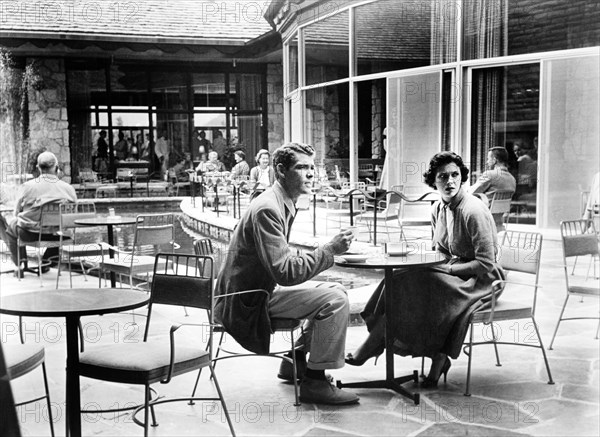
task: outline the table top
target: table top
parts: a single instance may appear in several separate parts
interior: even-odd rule
[[[134,290],[118,288],[75,288],[73,289],[43,289],[0,297],[0,313],[15,315],[39,317],[50,317],[96,315],[124,311],[140,307],[146,304],[149,300],[149,293]]]
[[[87,226],[117,225],[136,224],[136,217],[114,215],[116,216],[98,216],[93,218],[77,219],[74,222],[75,224]]]
[[[363,262],[348,262],[338,257],[335,258],[335,264],[341,267],[370,269],[401,268],[408,267],[412,267],[431,266],[445,262],[445,258],[440,253],[433,251],[417,251],[403,256],[393,256],[381,254],[374,254]]]

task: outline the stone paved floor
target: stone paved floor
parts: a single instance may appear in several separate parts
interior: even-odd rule
[[[446,383],[441,383],[437,389],[423,390],[409,382],[406,387],[421,393],[421,402],[418,406],[393,392],[381,389],[356,389],[361,404],[347,407],[330,407],[305,404],[298,408],[293,406],[293,387],[275,378],[279,364],[275,359],[247,358],[221,361],[216,368],[238,435],[365,436],[432,436],[463,435],[492,436],[527,435],[590,436],[599,434],[600,377],[599,341],[594,339],[597,321],[573,321],[562,324],[553,351],[547,351],[555,384],[548,385],[540,349],[500,346],[502,367],[496,367],[492,348],[488,346],[475,348],[471,397],[464,397],[467,358],[464,354],[454,361]],[[27,319],[27,341],[41,341],[45,346],[57,435],[64,435],[64,364],[65,360],[64,319]],[[174,403],[157,407],[159,426],[151,429],[150,434],[158,436],[193,435],[228,435],[228,430],[220,408],[213,405]],[[548,346],[564,297],[564,279],[561,267],[561,250],[558,241],[545,240],[542,258],[542,272],[537,317],[544,343]],[[87,347],[106,342],[121,342],[140,341],[140,327],[131,324],[131,314],[83,318]],[[138,402],[143,394],[138,388],[118,386],[82,378],[82,403],[89,408],[104,408]],[[142,435],[142,429],[132,423],[128,415],[110,414],[86,414],[83,418],[83,435]],[[39,404],[18,409],[23,434],[29,436],[48,435],[47,411]],[[345,382],[383,378],[385,369],[384,361],[370,361],[360,368],[348,366],[331,372],[334,377]],[[0,292],[4,295],[38,288],[37,278],[29,275],[20,283],[8,272],[0,275]],[[19,399],[39,393],[41,373],[33,373],[13,382],[14,392]],[[174,379],[170,385],[156,387],[162,395],[188,394],[196,375],[184,375]],[[530,341],[531,325],[524,321],[500,325],[502,336]],[[155,319],[159,330],[178,320],[188,320],[179,309],[160,308]],[[593,316],[598,314],[598,299],[570,302],[569,310]],[[347,351],[353,351],[366,336],[365,326],[350,326],[348,330]],[[3,341],[16,342],[18,337],[11,331],[16,325],[16,317],[0,315]],[[404,374],[420,368],[420,360],[396,356],[395,367],[397,374]],[[200,386],[202,390],[213,393],[211,381],[203,373]],[[97,286],[96,279],[85,282],[77,275],[73,286]],[[45,275],[46,287],[53,287],[56,269]],[[351,300],[356,304],[364,301],[365,295],[355,295],[350,291]],[[5,272],[11,266],[4,256],[1,266]],[[67,276],[61,278],[61,286],[68,286]],[[332,276],[339,276],[341,272],[331,271]],[[204,317],[192,312],[190,317]]]

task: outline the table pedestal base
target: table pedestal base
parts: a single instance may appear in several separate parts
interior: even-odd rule
[[[400,376],[389,380],[367,381],[351,383],[343,383],[339,379],[336,384],[338,388],[381,388],[393,390],[403,396],[413,400],[415,405],[419,405],[420,401],[420,394],[411,392],[402,386],[401,384],[411,381],[417,383],[419,380],[418,371],[415,370],[412,375]]]

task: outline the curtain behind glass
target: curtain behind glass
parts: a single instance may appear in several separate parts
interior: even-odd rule
[[[462,3],[463,21],[463,52],[462,56],[464,60],[487,58],[506,55],[507,31],[506,0],[479,0],[477,1],[467,1]]]

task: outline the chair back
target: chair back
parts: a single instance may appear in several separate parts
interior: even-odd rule
[[[498,256],[500,265],[507,271],[515,271],[523,273],[534,274],[536,277],[536,285],[538,281],[543,234],[532,232],[506,231],[502,239]]]
[[[221,261],[221,254],[219,250],[214,247],[212,240],[208,238],[196,240],[193,243],[193,245],[195,254],[201,256],[212,256],[214,264],[213,273],[213,278],[216,278],[220,269]],[[208,272],[204,272],[206,277]]]
[[[114,185],[102,185],[96,188],[95,197],[98,198],[117,197],[117,189],[118,189],[117,185],[112,184]]]
[[[138,215],[136,219],[133,247],[135,252],[141,249],[141,246],[154,246],[156,250],[162,245],[170,244],[173,248],[174,238],[174,215],[171,213],[156,214]]]
[[[509,213],[512,199],[513,193],[512,191],[502,190],[495,191],[490,202],[489,209],[492,214],[500,214]]]
[[[561,236],[563,248],[563,255],[565,259],[565,265],[567,258],[575,256],[582,256],[586,255],[597,256],[599,253],[598,238],[593,220],[587,219],[579,219],[581,220],[563,221],[560,224]]]
[[[40,226],[40,233],[54,233],[58,227],[60,229],[60,208],[62,201],[57,201],[53,202],[47,203],[41,207]]]
[[[151,293],[148,311],[148,319],[144,338],[147,338],[152,308],[154,304],[191,307],[207,310],[211,316],[211,324],[214,304],[213,295],[213,258],[208,256],[185,254],[160,253],[156,255],[150,293]]]
[[[76,203],[66,203],[60,204],[60,228],[62,232],[75,228],[81,227],[84,225],[79,225],[75,223],[76,220],[96,217],[96,211],[94,201],[79,201]]]

